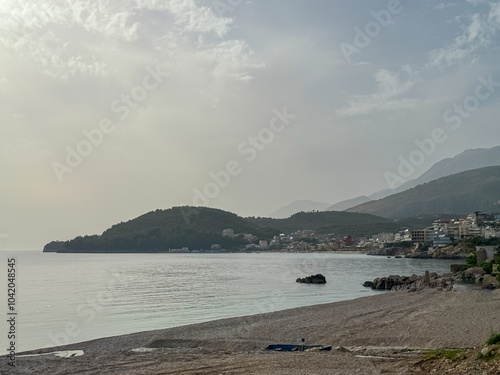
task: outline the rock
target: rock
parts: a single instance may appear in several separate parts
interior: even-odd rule
[[[403,290],[411,292],[415,292],[430,288],[436,288],[436,289],[449,291],[453,289],[455,279],[452,275],[448,274],[440,276],[434,273],[426,272],[425,276],[410,275],[410,277],[404,276],[393,275],[386,277],[376,278],[371,284],[372,289],[382,290],[401,291]],[[365,282],[364,286],[370,286],[369,282]]]
[[[430,274],[428,270],[426,270],[425,273],[424,278],[424,282],[426,285],[430,285]]]
[[[499,287],[499,283],[496,277],[495,277],[491,275],[486,275],[483,279],[481,286],[482,289],[488,289],[492,290],[495,289]]]
[[[482,276],[486,273],[484,269],[480,267],[471,267],[473,268],[468,268],[465,272],[465,276],[471,278],[476,278]]]
[[[481,354],[485,357],[489,357],[491,353],[493,350],[493,348],[489,346],[485,346],[481,351]]]
[[[364,287],[368,287],[372,288],[373,284],[373,282],[369,281],[365,281],[362,286]]]
[[[417,280],[418,280],[419,276],[415,274],[412,274],[409,279],[410,279],[411,282],[413,282]]]
[[[296,282],[303,283],[322,284],[325,284],[326,282],[326,277],[321,274],[315,274],[317,275],[313,275],[303,278],[298,278],[297,277]]]

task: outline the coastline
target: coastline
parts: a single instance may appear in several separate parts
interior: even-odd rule
[[[419,293],[396,292],[332,303],[297,308],[269,313],[219,320],[197,324],[99,339],[60,347],[40,349],[18,354],[17,363],[17,374],[28,374],[36,368],[38,373],[76,373],[91,374],[99,363],[99,373],[143,374],[166,373],[194,373],[216,374],[223,373],[282,374],[293,374],[296,369],[309,369],[323,374],[334,364],[348,373],[358,373],[348,371],[354,360],[362,374],[384,365],[382,360],[355,357],[352,353],[355,349],[382,351],[387,348],[424,349],[455,348],[471,348],[481,346],[492,333],[500,333],[500,320],[497,316],[500,299],[500,291],[469,291],[439,292],[432,289]],[[263,351],[269,344],[299,344],[301,338],[306,338],[306,344],[349,348],[350,352],[280,353]],[[23,358],[22,354],[41,354],[65,350],[83,350],[84,355],[71,358],[60,358],[50,355]],[[6,364],[2,357],[0,369]],[[405,361],[397,366],[406,366]]]

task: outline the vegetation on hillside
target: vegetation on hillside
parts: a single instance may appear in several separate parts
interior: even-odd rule
[[[150,212],[132,220],[114,225],[100,235],[78,237],[65,243],[63,251],[115,251],[119,252],[154,251],[167,251],[171,249],[186,247],[193,249],[210,249],[212,244],[220,244],[223,248],[230,249],[240,246],[245,243],[242,238],[231,238],[222,236],[222,231],[227,228],[232,228],[237,233],[251,233],[263,238],[272,237],[278,232],[268,228],[261,228],[232,213],[217,209],[198,207],[175,207],[167,210],[158,210]]]
[[[366,214],[339,212],[320,212],[298,213],[286,219],[254,218],[242,218],[235,214],[217,209],[198,207],[176,207],[166,210],[158,210],[150,212],[132,220],[114,225],[100,235],[80,236],[68,241],[48,244],[43,251],[78,252],[160,252],[187,247],[191,249],[210,249],[212,244],[219,244],[224,249],[241,249],[249,242],[243,239],[243,234],[252,234],[259,238],[268,240],[281,233],[290,233],[304,229],[314,230],[320,233],[333,233],[338,237],[350,235],[354,237],[366,236],[383,232],[394,232],[406,228],[420,228],[430,225],[436,217],[430,216],[410,219],[392,220]],[[222,230],[230,228],[239,236],[235,238],[223,237]]]
[[[423,215],[419,217],[393,220],[380,217],[369,214],[362,214],[346,212],[330,211],[324,212],[303,212],[297,213],[286,219],[256,218],[254,217],[246,218],[251,222],[262,227],[270,227],[278,229],[282,233],[291,233],[302,229],[314,230],[321,234],[334,233],[336,236],[341,237],[349,235],[355,238],[373,235],[385,232],[397,232],[403,229],[418,229],[428,227],[438,218],[443,217],[438,215]]]

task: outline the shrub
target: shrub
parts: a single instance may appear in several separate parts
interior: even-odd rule
[[[477,266],[477,253],[475,252],[471,254],[467,257],[467,266],[469,267],[473,267]]]
[[[500,343],[500,334],[492,334],[486,343],[488,346],[493,345]]]
[[[493,263],[489,262],[491,263],[485,263],[481,265],[481,266],[487,274],[491,274],[493,269]]]

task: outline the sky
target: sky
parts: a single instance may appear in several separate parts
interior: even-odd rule
[[[67,240],[79,235],[99,234],[112,225],[154,210],[184,205],[199,205],[219,208],[245,216],[266,216],[283,206],[301,199],[332,203],[373,193],[419,176],[438,161],[469,149],[499,146],[500,134],[500,1],[379,0],[113,0],[1,0],[0,15],[0,250],[40,249],[51,240]]]

